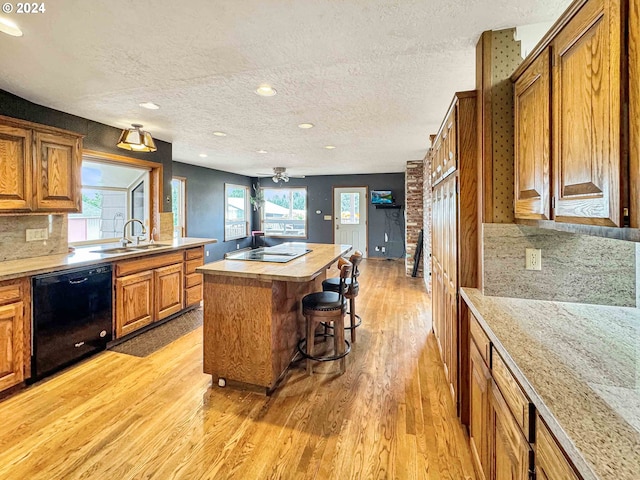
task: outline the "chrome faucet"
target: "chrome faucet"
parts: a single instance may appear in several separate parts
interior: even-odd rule
[[[123,229],[123,236],[121,240],[120,240],[122,247],[126,247],[130,243],[134,243],[126,234],[127,227],[130,223],[137,222],[141,225],[142,229],[142,235],[146,235],[146,230],[145,226],[141,220],[133,218],[125,222]],[[135,236],[135,245],[138,245],[140,240],[140,236]]]

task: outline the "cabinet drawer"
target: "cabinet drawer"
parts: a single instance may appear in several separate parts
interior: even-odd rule
[[[183,258],[183,251],[176,251],[173,252],[144,257],[120,262],[116,263],[115,269],[117,277],[127,275],[141,271],[150,270],[161,267],[182,262]]]
[[[185,289],[185,307],[193,305],[199,303],[202,299],[203,288],[201,284]]]
[[[196,268],[203,265],[203,260],[202,258],[199,258],[195,259],[189,260],[185,262],[185,273],[188,274],[192,274],[196,272]]]
[[[491,364],[490,363],[490,347],[491,343],[488,337],[473,314],[469,313],[470,318],[469,321],[469,325],[471,337],[475,343],[482,357],[487,365]]]
[[[501,391],[505,401],[520,427],[528,440],[532,441],[533,433],[530,427],[531,404],[528,399],[500,356],[494,350],[492,370],[493,377],[495,382]]]
[[[578,480],[578,476],[574,472],[562,451],[549,430],[538,416],[536,424],[536,470],[538,478],[545,480]]]
[[[19,301],[22,299],[22,289],[20,284],[12,284],[8,285],[0,286],[0,305],[3,305]]]
[[[189,288],[198,285],[202,284],[202,274],[194,273],[189,274],[185,275],[185,288]]]
[[[194,248],[186,250],[185,253],[185,260],[190,260],[198,258],[203,258],[204,256],[203,247],[197,247],[199,248]]]

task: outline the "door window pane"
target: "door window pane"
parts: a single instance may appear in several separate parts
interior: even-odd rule
[[[248,218],[248,200],[249,196],[248,191],[248,187],[230,184],[225,184],[225,241],[235,239],[247,237],[249,225]]]
[[[343,193],[340,194],[340,223],[343,224],[358,225],[360,222],[359,206],[360,202],[359,193]]]

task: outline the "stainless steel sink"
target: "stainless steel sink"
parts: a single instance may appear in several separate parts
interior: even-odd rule
[[[96,250],[92,250],[93,253],[111,254],[124,253],[134,251],[132,248],[128,247],[112,247],[114,248],[109,248]]]
[[[155,244],[136,245],[138,246],[134,245],[126,248],[136,250],[146,250],[164,247],[170,246],[165,244],[161,244],[153,243]]]

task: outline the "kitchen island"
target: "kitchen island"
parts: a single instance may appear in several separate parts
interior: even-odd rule
[[[301,312],[301,299],[306,294],[322,290],[322,282],[326,277],[326,269],[352,248],[348,245],[305,243],[289,243],[277,246],[279,252],[285,252],[288,247],[295,253],[305,250],[310,251],[285,263],[236,259],[226,259],[199,267],[196,272],[204,274],[203,368],[205,373],[212,375],[214,382],[252,388],[265,393],[272,391],[292,360],[296,350],[296,346],[304,331],[304,318]]]

